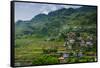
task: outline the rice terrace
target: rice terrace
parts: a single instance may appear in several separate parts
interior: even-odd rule
[[[74,63],[91,62],[96,62],[97,60],[97,31],[96,33],[97,25],[97,7],[95,6],[88,6],[82,5],[84,6],[78,5],[63,5],[53,4],[31,3],[15,2],[15,12],[16,10],[15,17],[15,47],[14,45],[15,51],[15,66],[40,65],[62,64]]]

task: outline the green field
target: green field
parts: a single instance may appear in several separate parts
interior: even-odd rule
[[[42,38],[30,38],[30,37],[26,39],[24,38],[20,39],[16,39],[15,42],[16,42],[15,51],[15,60],[16,64],[15,62],[16,66],[18,62],[19,63],[21,63],[19,64],[23,66],[24,65],[33,65],[48,64],[56,64],[60,63],[59,59],[58,59],[60,56],[61,55],[57,53],[64,51],[62,52],[70,52],[67,50],[66,49],[63,45],[64,45],[64,41],[46,41]],[[80,58],[74,57],[73,56],[65,59],[67,61],[64,63],[68,63],[81,62],[89,62],[96,61],[96,56],[85,56]],[[43,49],[51,49],[49,48],[53,49],[51,48],[57,48],[57,52],[45,53],[44,54]],[[48,61],[47,59],[46,57],[48,57]],[[90,51],[89,53],[91,53]],[[40,62],[39,60],[40,58]]]
[[[34,38],[36,39],[32,38],[34,39],[16,39],[15,43],[16,41],[15,55],[16,62],[21,61],[31,61],[35,58],[39,56],[43,55],[43,48],[51,48],[57,46],[61,46],[65,43],[63,42],[59,42],[53,41],[47,42],[49,41],[45,41],[42,39],[38,39]]]

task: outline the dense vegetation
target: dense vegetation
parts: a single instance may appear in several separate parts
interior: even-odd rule
[[[76,8],[70,8],[66,9],[66,8],[59,9],[55,11],[48,13],[48,15],[44,14],[40,14],[35,16],[35,17],[28,21],[24,21],[20,20],[15,23],[15,59],[16,65],[17,67],[19,62],[20,64],[18,65],[32,65],[49,64],[67,63],[82,62],[87,62],[96,61],[96,41],[96,32],[97,14],[97,8],[93,6],[82,6],[84,7]],[[65,58],[63,62],[59,60],[59,56],[60,58],[63,54],[64,53],[69,53],[69,56],[71,57]],[[83,53],[81,54],[85,56],[79,57],[79,55],[82,55],[78,53]],[[70,43],[71,40],[73,42],[74,39],[75,43]],[[81,40],[77,39],[80,38],[81,38]],[[83,45],[83,46],[80,45],[84,44]],[[70,36],[71,35],[73,36]]]

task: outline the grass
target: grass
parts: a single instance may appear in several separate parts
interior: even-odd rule
[[[44,41],[44,40],[40,38],[40,39],[33,38],[33,39],[28,38],[26,39],[17,39],[15,40],[16,44],[15,49],[15,61],[22,60],[31,60],[35,57],[39,57],[38,56],[43,54],[43,53],[42,49],[45,48],[50,48],[56,46],[62,46],[64,42],[48,41],[50,42],[46,41]]]
[[[50,61],[51,62],[50,60],[50,56],[52,60],[52,58],[55,59],[56,59],[60,56],[56,54],[49,55],[51,54],[44,54],[43,51],[43,47],[45,49],[57,47],[58,51],[59,52],[67,50],[65,51],[68,52],[70,51],[65,49],[67,48],[63,47],[64,42],[62,41],[57,42],[59,41],[46,41],[42,38],[23,38],[21,39],[16,39],[15,42],[15,63],[21,63],[21,65],[27,65],[28,63],[31,64],[36,61],[37,61],[37,65],[39,61],[40,64],[41,61],[38,60],[39,56],[41,59],[42,60],[44,61],[48,59],[42,57],[45,56],[43,57],[48,56],[49,57],[48,62]],[[94,61],[94,58],[96,57],[89,56],[85,56],[81,58],[71,57],[66,59],[66,63],[70,63],[81,62],[87,62],[92,61],[90,62]],[[84,54],[90,53],[94,53],[92,52],[87,52]],[[43,61],[41,64],[43,63],[44,65]],[[58,59],[57,62],[58,64]],[[53,60],[51,61],[53,62]],[[51,64],[53,63],[51,63],[49,63]],[[35,59],[37,60],[34,60]]]

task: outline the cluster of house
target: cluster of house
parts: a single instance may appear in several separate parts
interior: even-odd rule
[[[93,37],[91,36],[87,36],[87,38],[85,40],[83,37],[79,36],[78,38],[74,32],[69,32],[71,33],[68,33],[65,39],[65,43],[64,46],[66,46],[70,49],[72,49],[72,46],[70,46],[76,43],[80,45],[81,46],[88,46],[89,47],[93,46],[94,41],[93,43]]]
[[[84,40],[80,35],[78,38],[74,32],[70,32],[70,34],[69,32],[65,38],[64,48],[65,46],[66,48],[71,50],[72,51],[73,50],[73,55],[73,56],[80,57],[84,56],[81,50],[81,48],[79,52],[76,52],[74,51],[73,48],[73,44],[76,44],[76,42],[78,46],[79,44],[79,47],[83,46],[88,47],[92,47],[94,43],[93,42],[93,37],[89,36],[86,37],[88,38]],[[62,57],[61,55],[58,59],[60,60],[60,63],[65,63],[66,62],[65,59],[69,57],[70,57],[70,53],[62,53]],[[74,46],[75,46],[76,45],[74,45]]]
[[[66,63],[66,58],[73,57],[82,57],[86,55],[83,54],[83,50],[85,50],[80,48],[86,47],[86,48],[90,47],[90,48],[94,46],[94,42],[95,42],[93,38],[93,36],[88,35],[84,37],[85,36],[80,35],[80,33],[76,34],[78,33],[72,32],[68,32],[70,33],[64,34],[62,35],[64,39],[65,43],[64,41],[64,46],[60,46],[57,48],[60,48],[60,51],[56,53],[60,54],[62,55],[58,58],[61,64],[62,63]],[[54,38],[51,38],[47,39],[47,41],[51,41],[56,39]],[[84,32],[83,33],[84,35]],[[69,51],[68,52],[68,50],[69,50]],[[78,50],[78,51],[77,52],[77,50]],[[71,55],[71,53],[72,53],[72,54]]]
[[[66,58],[69,58],[70,57],[70,53],[62,53],[62,55],[58,58],[61,64],[62,63],[66,63]],[[80,53],[74,53],[74,55],[72,56],[76,57],[80,57],[84,56],[82,52],[78,52]]]

